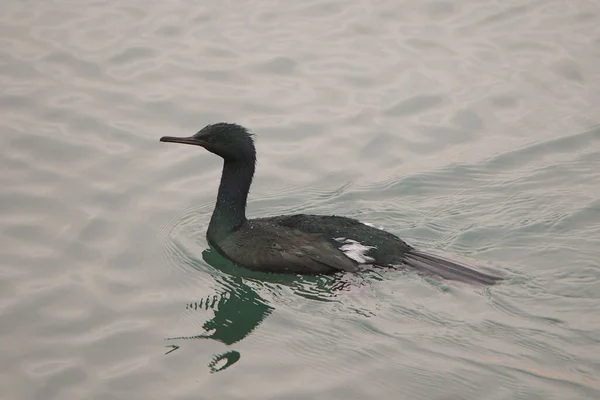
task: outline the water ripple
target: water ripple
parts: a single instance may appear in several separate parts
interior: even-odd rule
[[[600,10],[595,2],[522,1],[487,3],[468,1],[313,0],[299,3],[256,0],[231,4],[220,2],[76,2],[61,0],[35,3],[7,0],[0,18],[0,142],[5,150],[0,155],[0,234],[0,300],[3,353],[0,383],[7,398],[191,398],[205,392],[216,398],[399,398],[502,398],[587,399],[599,397],[597,350],[600,327],[598,319],[600,220],[599,197]],[[160,135],[189,135],[205,124],[223,120],[244,124],[256,132],[259,160],[249,205],[250,216],[303,212],[350,215],[394,232],[416,246],[507,272],[505,283],[485,290],[422,278],[403,271],[369,271],[359,275],[312,278],[255,276],[236,269],[208,249],[205,236],[218,185],[221,160],[198,149],[159,144]]]

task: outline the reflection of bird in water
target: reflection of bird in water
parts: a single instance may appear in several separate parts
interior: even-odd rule
[[[272,312],[273,308],[269,306],[253,291],[247,291],[248,297],[235,295],[230,292],[225,292],[220,295],[214,295],[196,302],[186,304],[186,310],[213,310],[215,314],[213,318],[205,322],[202,327],[207,333],[190,336],[173,337],[167,340],[208,339],[212,339],[230,345],[240,341],[248,335]],[[237,351],[231,350],[224,353],[215,355],[208,366],[211,372],[217,372],[227,368],[240,360],[241,354]]]
[[[190,336],[176,337],[170,338],[170,340],[181,339],[197,339],[201,338],[217,340],[227,345],[230,345],[240,341],[253,331],[274,309],[265,303],[263,299],[254,291],[247,291],[240,296],[231,292],[227,292],[209,297],[196,302],[191,302],[186,305],[186,310],[213,310],[215,314],[213,318],[205,322],[202,327],[207,332],[201,334]]]
[[[220,295],[214,295],[196,302],[191,302],[186,305],[186,310],[214,310],[214,317],[204,323],[202,327],[205,332],[197,335],[166,338],[170,340],[211,339],[230,345],[240,341],[249,334],[272,312],[273,308],[269,306],[254,292],[248,292],[248,298],[225,292]],[[231,350],[224,353],[215,355],[209,365],[210,372],[217,372],[229,367],[239,360],[241,356],[238,351]],[[165,354],[168,354],[181,347],[176,345],[169,345],[172,349]]]
[[[171,337],[165,340],[213,339],[229,346],[240,341],[252,332],[273,310],[261,296],[243,281],[241,277],[233,275],[225,275],[219,277],[223,289],[220,293],[195,301],[186,304],[186,310],[203,311],[213,310],[215,316],[201,325],[204,332],[196,335],[189,336]],[[240,353],[234,350],[215,355],[209,366],[210,372],[217,372],[229,367],[240,359]],[[217,268],[225,262],[225,267],[229,267],[227,260],[222,259],[215,251],[211,253],[210,249],[203,252],[203,257],[208,263],[213,265]],[[171,353],[181,347],[173,344],[167,354]]]
[[[212,339],[229,346],[242,340],[252,332],[273,312],[274,308],[251,287],[245,283],[244,278],[237,273],[239,267],[223,257],[213,249],[209,248],[202,253],[203,259],[217,270],[225,273],[216,275],[222,289],[219,293],[186,304],[185,308],[189,311],[213,311],[215,316],[202,325],[203,332],[196,335],[173,337],[165,339],[171,341],[197,339]],[[353,285],[344,279],[337,279],[333,277],[300,277],[280,275],[263,274],[254,277],[264,283],[266,277],[271,283],[292,287],[295,294],[314,300],[331,301],[336,297],[336,293]],[[240,359],[240,353],[234,350],[215,355],[208,367],[213,373],[227,368]],[[170,354],[181,347],[178,344],[171,344],[166,354]],[[197,266],[190,263],[190,267],[197,268]],[[224,360],[225,364],[221,365]]]

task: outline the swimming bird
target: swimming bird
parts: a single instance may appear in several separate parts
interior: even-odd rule
[[[478,271],[465,265],[418,250],[394,235],[351,218],[334,215],[297,214],[251,219],[246,219],[246,208],[248,195],[255,171],[256,153],[253,134],[241,125],[222,122],[206,126],[190,137],[163,136],[160,141],[200,146],[224,159],[224,163],[215,206],[206,235],[209,244],[223,256],[233,262],[251,270],[279,273],[312,274],[329,274],[342,271],[357,272],[362,265],[403,268],[410,267],[426,275],[432,275],[451,280],[492,285],[503,278]],[[354,254],[348,249],[359,246],[365,254]]]

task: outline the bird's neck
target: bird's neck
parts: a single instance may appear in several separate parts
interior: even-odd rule
[[[242,225],[246,220],[245,211],[247,202],[247,198],[255,169],[254,163],[245,161],[225,161],[221,178],[216,204],[208,229],[207,233],[209,241],[218,241],[234,231]]]

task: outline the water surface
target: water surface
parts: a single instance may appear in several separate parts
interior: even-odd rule
[[[591,399],[600,397],[600,124],[600,5],[590,1],[424,1],[368,0],[154,2],[5,0],[0,18],[0,232],[0,332],[1,345],[0,382],[4,399],[204,399]],[[295,212],[340,213],[386,228],[416,246],[506,273],[507,281],[492,288],[480,288],[393,271],[329,278],[264,277],[239,271],[208,250],[204,235],[213,207],[222,162],[199,149],[158,143],[160,135],[189,135],[206,124],[220,121],[239,122],[257,133],[259,162],[248,210],[251,217]]]

